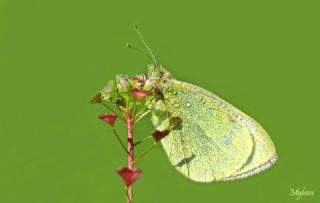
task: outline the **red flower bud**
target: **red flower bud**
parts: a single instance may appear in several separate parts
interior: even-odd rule
[[[121,177],[125,183],[126,186],[128,187],[132,184],[137,180],[140,178],[142,172],[143,171],[139,168],[130,169],[126,167],[122,167],[117,170],[117,172]]]
[[[154,130],[152,133],[153,138],[157,141],[155,142],[158,142],[169,134],[170,132],[169,130],[165,130],[161,131],[157,130]]]
[[[139,101],[146,97],[149,94],[148,91],[144,90],[140,90],[136,88],[132,88],[131,91],[132,95],[134,96],[137,101]]]
[[[115,122],[117,118],[117,115],[115,113],[111,113],[106,115],[104,114],[100,115],[99,118],[104,121],[108,123],[109,125],[113,127]]]

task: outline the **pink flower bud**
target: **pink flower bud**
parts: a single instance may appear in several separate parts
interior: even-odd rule
[[[144,90],[140,90],[136,88],[132,88],[131,91],[132,95],[134,96],[137,101],[139,101],[146,97],[149,94],[148,91]]]
[[[111,113],[106,115],[104,114],[100,115],[99,118],[104,121],[108,123],[109,125],[113,127],[115,122],[117,118],[117,115],[115,113]]]
[[[154,130],[152,133],[153,138],[157,141],[155,142],[158,142],[169,134],[170,132],[169,130],[165,130],[161,131],[157,130]]]
[[[126,186],[128,187],[132,184],[137,180],[140,178],[142,172],[143,171],[139,168],[130,169],[126,167],[122,167],[117,170],[117,172],[121,177],[125,183]]]

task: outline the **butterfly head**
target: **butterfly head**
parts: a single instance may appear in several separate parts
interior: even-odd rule
[[[169,80],[172,79],[171,75],[162,65],[150,64],[152,65],[148,65],[147,74],[148,79],[157,81],[159,83],[164,83]]]

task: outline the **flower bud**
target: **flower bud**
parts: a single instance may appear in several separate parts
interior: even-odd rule
[[[157,130],[154,130],[152,133],[153,138],[157,141],[155,142],[158,142],[162,139],[168,135],[169,135],[170,131],[171,130],[165,130],[161,131]]]
[[[114,94],[115,90],[115,81],[111,80],[110,82],[109,80],[107,87],[106,85],[102,91],[101,90],[101,95],[103,100],[107,100],[111,98]]]
[[[117,118],[117,115],[115,113],[111,113],[106,115],[104,114],[100,115],[99,118],[104,121],[108,123],[109,125],[113,127],[115,122]]]
[[[139,101],[146,97],[149,94],[148,91],[144,90],[140,90],[136,88],[132,88],[131,91],[132,95],[134,96],[137,101]]]
[[[117,87],[119,91],[120,92],[124,92],[128,90],[129,84],[128,76],[126,75],[119,74],[121,75],[117,75],[116,78],[117,83]]]
[[[93,104],[102,103],[102,96],[100,91],[98,94],[91,99],[90,103]]]
[[[142,171],[140,168],[136,168],[130,169],[127,167],[122,167],[117,170],[117,173],[120,175],[124,182],[126,186],[127,187],[128,187],[134,183],[134,182],[140,178]]]

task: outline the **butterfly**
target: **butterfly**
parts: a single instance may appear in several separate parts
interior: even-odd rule
[[[157,86],[163,95],[163,99],[157,101],[154,107],[152,118],[152,122],[158,130],[162,130],[168,127],[168,114],[172,117],[178,117],[182,119],[182,123],[181,128],[171,130],[169,135],[160,141],[171,163],[178,171],[191,180],[198,182],[228,181],[245,178],[258,173],[268,168],[277,161],[277,155],[275,147],[270,137],[260,124],[250,117],[213,93],[198,86],[174,79],[164,68],[151,65],[149,68],[149,79],[153,75],[158,75],[157,82]]]

